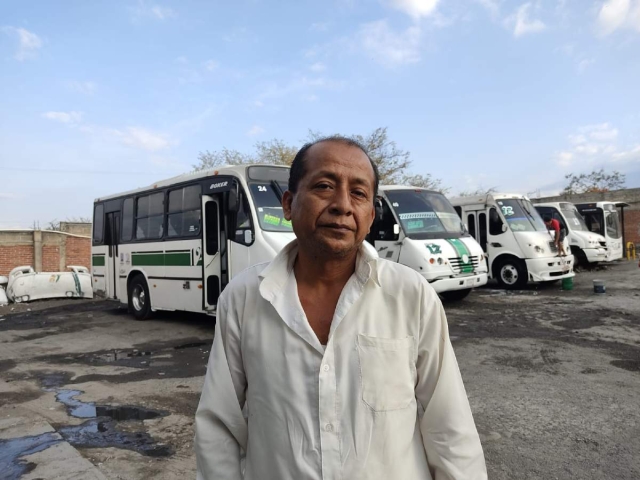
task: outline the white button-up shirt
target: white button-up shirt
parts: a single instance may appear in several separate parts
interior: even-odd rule
[[[355,271],[343,289],[334,314],[327,345],[323,347],[309,325],[299,299],[293,267],[298,245],[294,240],[271,263],[251,267],[233,280],[219,298],[216,332],[196,418],[196,451],[199,480],[466,480],[487,478],[484,456],[450,340],[445,315],[437,294],[421,275],[407,267],[378,258],[374,249],[366,243],[360,248]]]

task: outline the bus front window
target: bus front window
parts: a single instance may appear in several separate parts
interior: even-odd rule
[[[287,188],[286,183],[282,182],[271,181],[269,182],[262,182],[250,183],[249,186],[256,210],[259,223],[261,228],[266,231],[279,232],[293,232],[291,222],[285,219],[281,202],[281,195]]]
[[[581,231],[589,231],[589,229],[583,218],[579,213],[575,207],[571,206],[572,207],[565,207],[561,208],[562,213],[566,220],[572,230]]]
[[[497,199],[496,201],[511,230],[515,232],[520,231],[525,231],[530,232],[537,231],[546,232],[547,228],[539,214],[530,201],[523,199]]]
[[[400,220],[403,229],[407,237],[417,239],[446,238],[458,238],[465,235],[462,221],[447,199],[440,193],[423,190],[407,190],[386,190],[386,195],[390,201],[392,207]]]

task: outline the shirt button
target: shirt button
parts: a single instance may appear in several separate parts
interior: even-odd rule
[[[330,432],[334,431],[333,430],[333,425],[331,424],[326,424],[325,427],[325,431]]]
[[[330,370],[330,366],[327,364],[326,363],[323,367],[323,369],[326,373],[327,372]]]

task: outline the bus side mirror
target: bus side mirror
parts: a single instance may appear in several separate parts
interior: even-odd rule
[[[508,228],[506,224],[502,223],[501,225],[501,229],[503,233],[507,232]]]
[[[245,245],[251,245],[253,242],[253,235],[251,230],[248,229],[244,231],[244,241]]]
[[[383,217],[383,208],[380,200],[376,200],[375,207],[375,218],[377,221],[381,221]]]
[[[400,233],[400,227],[397,223],[393,225],[393,232],[395,236],[398,236]]]

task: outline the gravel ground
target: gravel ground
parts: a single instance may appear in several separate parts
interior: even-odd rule
[[[635,262],[623,263],[577,274],[572,291],[561,291],[559,283],[511,293],[484,287],[461,302],[445,305],[450,323],[450,332],[482,441],[491,479],[640,479],[640,407],[640,270]],[[76,432],[69,441],[109,479],[194,479],[193,420],[214,329],[212,317],[167,312],[150,321],[136,322],[112,301],[56,300],[0,307],[0,420],[37,415],[60,432]],[[77,417],[80,408],[98,406],[98,412],[112,411],[118,404],[161,412],[156,418],[140,417],[137,408],[119,409],[131,416],[91,419]],[[606,282],[607,295],[594,295],[591,280],[598,278]],[[97,424],[97,433],[77,435],[78,428]],[[16,460],[37,468],[37,455]],[[56,398],[70,398],[66,404]]]

